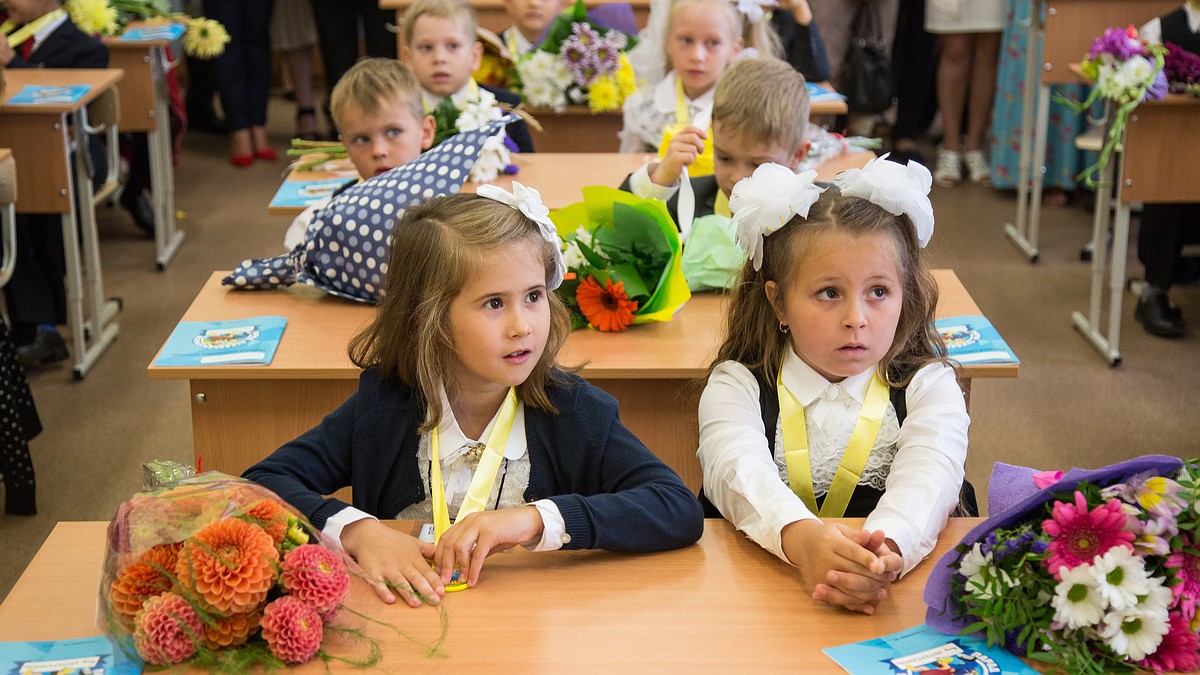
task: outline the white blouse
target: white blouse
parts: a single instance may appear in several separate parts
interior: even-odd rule
[[[931,552],[948,517],[957,505],[964,474],[969,419],[953,368],[935,362],[920,369],[906,389],[907,415],[901,427],[890,404],[860,483],[885,491],[874,511],[866,519],[865,529],[881,530],[900,547],[905,575]],[[782,440],[776,423],[775,457],[768,450],[756,377],[744,366],[735,362],[722,362],[713,370],[699,404],[700,444],[697,454],[703,469],[705,495],[739,530],[786,562],[780,535],[784,526],[799,520],[817,518],[789,488]],[[783,382],[805,408],[815,495],[826,493],[860,412],[873,369],[833,385],[789,350],[783,364]]]
[[[675,123],[676,105],[676,75],[672,70],[654,86],[640,88],[626,99],[623,106],[623,129],[621,133],[620,151],[632,153],[645,152],[647,146],[657,149],[666,127]],[[701,110],[711,111],[715,86],[698,97],[687,101],[690,118],[694,119]]]

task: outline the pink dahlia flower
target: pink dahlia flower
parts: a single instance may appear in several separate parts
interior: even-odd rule
[[[1042,526],[1045,533],[1052,537],[1044,565],[1057,580],[1061,582],[1060,567],[1071,569],[1083,563],[1091,563],[1096,556],[1101,556],[1113,547],[1124,546],[1133,549],[1134,533],[1124,530],[1127,518],[1119,501],[1112,499],[1090,511],[1082,493],[1076,490],[1074,504],[1055,501],[1051,518],[1044,520]]]
[[[319,613],[323,614],[340,606],[349,589],[350,577],[344,562],[337,553],[323,546],[312,544],[306,544],[293,549],[285,556],[281,566],[281,582],[286,591],[310,605]]]
[[[287,664],[300,664],[309,661],[317,652],[323,637],[323,626],[317,612],[302,600],[292,596],[283,596],[267,605],[264,610],[261,622],[263,638],[267,641],[270,652]]]
[[[1193,546],[1192,542],[1185,537],[1182,550],[1176,551],[1167,557],[1166,566],[1168,570],[1174,570],[1175,577],[1182,582],[1170,587],[1176,599],[1176,604],[1186,618],[1191,619],[1195,614],[1195,607],[1200,598],[1200,556],[1188,554],[1184,551]]]
[[[134,639],[136,652],[149,664],[163,666],[180,663],[194,654],[202,638],[202,621],[192,606],[182,596],[169,592],[149,599],[134,619]]]
[[[1169,619],[1169,631],[1155,652],[1135,664],[1139,667],[1157,672],[1189,672],[1200,668],[1200,637],[1190,630],[1188,619],[1178,612],[1171,612]]]

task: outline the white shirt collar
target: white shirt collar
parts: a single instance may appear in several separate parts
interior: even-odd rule
[[[790,349],[788,349],[783,366],[783,382],[801,405],[807,408],[811,405],[833,384],[813,369]],[[845,378],[842,382],[836,383],[839,391],[844,392],[861,405],[864,400],[872,378],[876,371],[873,366],[861,373]]]
[[[516,26],[512,26],[501,34],[501,36],[507,49],[510,45],[514,44],[517,49],[517,53],[510,55],[514,60],[534,49],[535,44],[524,37],[524,36]]]
[[[60,16],[47,24],[33,34],[33,50],[36,50],[45,39],[59,27],[68,20],[69,16],[65,12]]]
[[[444,389],[440,388],[439,394],[443,412],[439,428],[439,444],[442,464],[446,464],[461,455],[469,445],[486,441],[497,421],[499,409],[488,423],[479,439],[469,439],[458,425]],[[527,452],[524,417],[524,402],[519,402],[517,411],[504,453],[505,459],[512,460],[518,459]]]
[[[653,87],[653,100],[655,108],[658,112],[674,116],[676,108],[676,74],[672,70]],[[696,98],[688,100],[689,109],[693,111],[712,108],[715,86]]]
[[[1188,25],[1192,33],[1200,33],[1200,8],[1195,7],[1189,2],[1185,2],[1184,7]]]

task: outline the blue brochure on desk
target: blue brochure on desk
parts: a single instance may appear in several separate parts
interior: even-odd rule
[[[154,366],[254,365],[265,365],[271,363],[287,322],[286,317],[274,316],[259,316],[227,321],[205,322],[181,321],[171,334],[158,359],[154,362]]]
[[[30,84],[24,86],[6,102],[12,105],[58,105],[76,103],[91,89],[90,85],[83,84],[79,85],[51,86]]]
[[[322,199],[329,197],[340,188],[350,183],[357,182],[357,178],[336,178],[312,181],[284,180],[269,205],[276,208],[287,207],[305,208],[312,205]]]
[[[979,315],[964,315],[935,319],[935,327],[946,344],[948,357],[963,364],[980,363],[1018,364],[1019,360],[987,318]]]
[[[136,675],[142,671],[140,664],[130,659],[104,635],[85,638],[38,642],[0,642],[0,673],[18,673],[22,675],[36,675],[66,673],[89,673],[93,675]]]
[[[937,673],[992,675],[1037,675],[1037,671],[1024,664],[1019,658],[999,647],[988,648],[984,639],[971,636],[954,636],[940,633],[924,623],[913,628],[875,639],[824,649],[824,653],[851,675],[891,675],[928,672]]]
[[[146,25],[128,29],[121,34],[117,39],[123,42],[137,42],[144,41],[153,42],[178,40],[185,32],[186,28],[183,24],[173,23]]]
[[[807,90],[810,101],[814,102],[819,101],[845,100],[845,96],[814,83],[808,81]]]

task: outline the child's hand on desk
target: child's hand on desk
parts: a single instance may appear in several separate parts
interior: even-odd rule
[[[876,605],[886,596],[886,589],[900,569],[898,562],[888,557],[880,558],[881,546],[885,546],[883,533],[863,533],[843,525],[827,523],[814,519],[796,521],[785,526],[781,534],[784,551],[790,561],[798,567],[805,582],[814,587],[814,599],[867,614],[872,614]]]
[[[515,508],[471,513],[458,521],[442,534],[436,547],[427,543],[422,545],[422,553],[434,561],[435,568],[440,572],[442,583],[449,583],[457,567],[469,586],[475,586],[485,559],[491,554],[509,549],[516,545],[541,538],[544,527],[540,513],[536,506],[528,505]]]
[[[431,604],[438,604],[445,590],[439,577],[421,551],[422,543],[416,538],[397,531],[373,519],[368,518],[351,523],[342,530],[341,539],[344,549],[355,558],[378,596],[386,603],[394,603],[396,599],[390,589],[396,590],[405,602],[415,608],[420,607],[423,599]]]
[[[663,159],[653,166],[649,174],[651,181],[659,185],[668,186],[673,185],[679,180],[683,167],[692,165],[704,150],[704,141],[708,138],[704,130],[689,126],[672,137]]]

